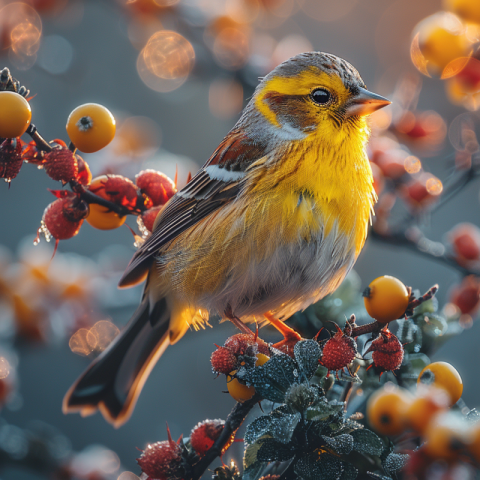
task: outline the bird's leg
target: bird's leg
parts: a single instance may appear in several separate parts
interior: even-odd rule
[[[230,306],[228,305],[224,313],[226,318],[235,326],[242,332],[253,336],[254,334],[251,329],[246,326],[238,317],[234,315]]]
[[[266,319],[284,336],[283,340],[272,345],[273,347],[290,354],[294,346],[298,341],[302,340],[302,337],[290,327],[283,322],[275,318],[271,312],[267,312],[263,314]]]

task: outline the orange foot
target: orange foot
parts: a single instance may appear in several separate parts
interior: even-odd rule
[[[293,351],[295,344],[299,341],[303,339],[298,333],[288,326],[283,322],[275,318],[271,312],[267,312],[263,314],[266,319],[284,336],[283,340],[272,345],[272,347],[277,349],[293,357]]]

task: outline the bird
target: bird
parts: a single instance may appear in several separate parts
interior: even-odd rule
[[[376,199],[372,173],[366,149],[370,133],[367,117],[375,111],[390,104],[389,100],[368,90],[357,70],[345,60],[332,54],[314,51],[299,54],[280,64],[261,79],[238,121],[203,166],[184,187],[173,196],[157,216],[152,234],[134,254],[119,283],[120,289],[145,282],[141,303],[124,329],[101,355],[96,358],[64,396],[63,411],[89,415],[99,409],[107,421],[118,427],[128,420],[150,371],[168,346],[177,343],[189,329],[204,326],[211,315],[245,324],[252,322],[280,324],[294,313],[307,307],[336,289],[353,266],[365,242]]]

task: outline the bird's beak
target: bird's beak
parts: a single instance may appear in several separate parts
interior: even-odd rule
[[[367,90],[363,88],[359,88],[359,93],[347,102],[346,111],[347,117],[354,116],[364,116],[369,115],[379,109],[391,104],[391,101],[381,96]]]

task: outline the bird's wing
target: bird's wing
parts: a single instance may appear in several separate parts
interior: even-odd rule
[[[265,155],[265,147],[253,141],[240,132],[231,132],[222,142],[206,163],[184,188],[175,195],[166,205],[159,215],[156,221],[156,226],[152,234],[134,255],[122,277],[119,283],[120,288],[134,285],[144,280],[155,256],[160,248],[213,212],[235,199],[240,191],[245,172],[249,165]]]

